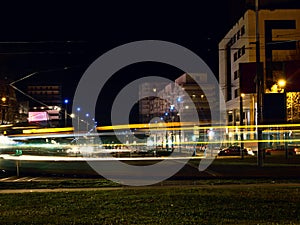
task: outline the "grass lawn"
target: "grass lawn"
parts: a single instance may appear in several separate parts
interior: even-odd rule
[[[158,187],[136,188],[126,188],[119,190],[109,190],[73,192],[41,193],[6,194],[0,194],[0,224],[168,224],[281,224],[300,224],[300,187],[254,187],[254,186],[243,188],[238,186],[230,188],[222,187],[207,188],[203,187]]]

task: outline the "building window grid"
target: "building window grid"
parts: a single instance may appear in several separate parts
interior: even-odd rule
[[[245,53],[245,46],[243,46],[237,50],[234,54],[234,62],[244,55]]]
[[[232,37],[229,42],[229,46],[231,46],[245,34],[245,26],[243,25],[240,30],[237,31],[237,33],[235,33]]]

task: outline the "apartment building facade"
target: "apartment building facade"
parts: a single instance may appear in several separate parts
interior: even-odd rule
[[[60,121],[62,118],[62,93],[61,86],[56,84],[40,84],[38,85],[28,85],[27,89],[27,93],[31,98],[36,100],[30,102],[30,110],[28,114],[28,122],[35,122],[45,126],[59,126]]]
[[[208,75],[204,73],[192,74],[184,73],[172,82],[165,84],[158,89],[157,83],[146,83],[140,86],[140,96],[150,96],[140,100],[140,122],[153,124],[157,123],[158,126],[160,123],[182,122],[191,126],[193,121],[195,126],[210,126],[212,123],[212,112],[217,112],[219,107],[218,100],[219,96],[216,87],[208,82]],[[206,131],[200,131],[196,128],[193,130],[188,130],[181,132],[178,130],[163,130],[155,132],[149,139],[151,143],[164,148],[169,148],[166,146],[172,146],[172,143],[182,143],[194,141],[203,141],[207,139],[207,135]]]
[[[219,43],[219,82],[225,99],[227,112],[226,119],[228,125],[239,125],[242,119],[245,125],[252,125],[256,124],[257,117],[256,62],[257,58],[256,51],[256,35],[257,37],[256,25],[258,24],[260,68],[264,78],[264,100],[262,103],[264,106],[264,120],[272,122],[276,119],[281,122],[290,121],[300,121],[299,106],[299,85],[294,85],[300,82],[300,13],[300,9],[284,9],[268,10],[264,9],[258,11],[258,23],[256,19],[256,12],[248,9],[245,13],[229,31]],[[278,82],[282,79],[286,81],[286,87],[280,87]]]

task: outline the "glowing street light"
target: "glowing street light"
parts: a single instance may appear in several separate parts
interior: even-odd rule
[[[278,85],[280,89],[284,91],[284,89],[286,85],[286,80],[282,79],[279,79],[278,81]]]

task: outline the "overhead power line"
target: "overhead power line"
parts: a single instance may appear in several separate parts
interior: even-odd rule
[[[44,106],[49,107],[48,105],[34,98],[28,94],[21,90],[15,86],[11,84],[9,84],[10,86],[22,94],[36,102]]]
[[[56,54],[57,55],[59,54],[64,55],[79,54],[83,54],[83,52],[75,52],[77,53],[70,51],[23,51],[25,52],[19,51],[12,51],[10,52],[0,52],[0,55],[25,55],[34,54],[41,55],[45,54],[52,55]]]
[[[61,71],[62,71],[78,67],[81,67],[79,66],[73,66],[69,67],[65,66],[67,67],[53,69],[43,70],[34,72],[24,76],[24,77],[21,78],[10,83],[9,85],[17,91],[24,95],[25,96],[38,103],[44,106],[49,107],[48,105],[33,97],[23,91],[14,85],[15,84],[19,82],[29,78],[37,74],[50,72]]]
[[[65,41],[0,41],[0,44],[51,44],[55,43],[56,44],[77,43],[87,43],[87,41],[79,40],[78,41],[72,40],[69,40]]]

